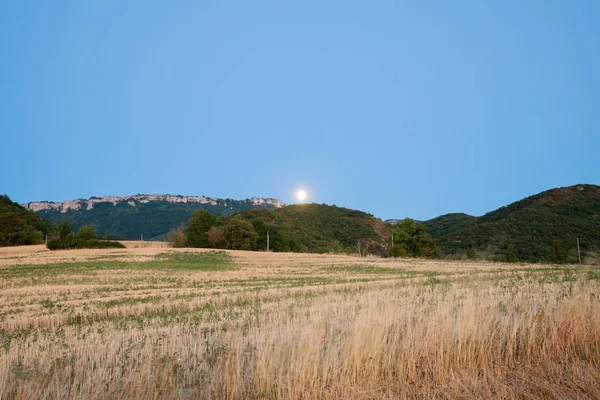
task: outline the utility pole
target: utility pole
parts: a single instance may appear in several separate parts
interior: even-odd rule
[[[579,262],[580,265],[581,263],[581,256],[580,251],[579,240],[577,237],[577,247]]]
[[[143,238],[143,233],[141,233],[141,241],[145,240]]]
[[[394,235],[393,231],[391,235],[392,241],[392,248],[394,245]]]
[[[269,231],[267,231],[267,252],[269,252],[269,238],[270,240],[269,235]]]

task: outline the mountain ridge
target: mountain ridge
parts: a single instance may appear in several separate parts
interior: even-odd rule
[[[94,208],[95,204],[102,203],[111,203],[115,205],[122,202],[127,202],[128,205],[135,206],[137,202],[143,204],[155,201],[165,201],[171,203],[194,203],[216,205],[220,202],[228,203],[234,201],[248,201],[252,204],[258,206],[271,206],[275,208],[283,208],[286,204],[275,198],[264,198],[256,196],[242,200],[223,199],[214,197],[177,195],[167,194],[137,194],[128,196],[93,196],[89,198],[79,198],[71,200],[65,200],[61,202],[41,201],[36,201],[20,204],[29,211],[37,212],[47,210],[57,210],[65,213],[70,210],[80,210],[84,208],[89,211]]]
[[[81,226],[93,224],[100,236],[104,236],[121,239],[138,239],[142,236],[147,239],[164,238],[170,229],[187,222],[194,212],[200,209],[204,209],[217,216],[228,216],[244,210],[255,208],[268,209],[277,209],[286,206],[280,200],[272,198],[253,197],[245,200],[223,199],[214,197],[174,195],[168,194],[138,194],[129,196],[111,196],[91,197],[87,199],[77,199],[60,202],[39,201],[22,204],[25,209],[32,211],[58,225],[63,221],[69,221],[76,232]]]

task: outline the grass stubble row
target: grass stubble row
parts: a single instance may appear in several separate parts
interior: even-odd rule
[[[437,273],[425,264],[391,266],[377,260],[368,260],[369,265],[311,265],[285,266],[290,275],[273,277],[269,268],[239,267],[225,256],[200,255],[157,258],[154,264],[134,266],[110,260],[84,267],[77,263],[45,269],[20,266],[19,272],[0,271],[0,288],[15,291],[3,294],[0,322],[0,398],[77,399],[154,399],[371,398],[508,398],[600,398],[600,313],[598,269],[588,268],[479,268],[473,264],[461,271]],[[216,279],[223,270],[227,279]],[[70,286],[69,281],[88,283]]]

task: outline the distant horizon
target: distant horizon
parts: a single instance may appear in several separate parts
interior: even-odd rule
[[[524,196],[513,200],[480,214],[476,214],[464,211],[453,211],[424,218],[418,218],[411,215],[391,217],[382,217],[366,209],[358,209],[346,206],[336,203],[328,203],[313,201],[308,201],[304,203],[295,202],[293,201],[289,202],[277,197],[269,196],[261,196],[257,195],[244,198],[238,198],[214,196],[208,196],[204,194],[187,194],[151,192],[143,193],[139,193],[124,195],[114,195],[110,194],[100,195],[94,195],[86,197],[77,197],[61,200],[45,200],[17,201],[7,194],[12,201],[16,201],[19,204],[25,204],[42,202],[55,203],[64,203],[65,201],[82,200],[88,200],[92,198],[113,197],[130,197],[140,195],[164,195],[188,197],[201,197],[218,199],[223,200],[235,200],[240,201],[249,200],[255,197],[263,199],[272,199],[279,200],[287,206],[299,204],[323,204],[331,206],[335,206],[365,212],[374,216],[384,221],[389,220],[401,220],[407,218],[420,221],[425,221],[449,214],[464,214],[476,217],[480,217],[490,212],[502,207],[546,191],[567,187],[572,187],[582,185],[589,185],[600,186],[594,183],[584,183],[580,182],[575,184],[549,188],[533,193]]]

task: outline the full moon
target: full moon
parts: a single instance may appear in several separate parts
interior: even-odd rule
[[[303,201],[306,200],[307,196],[307,194],[305,190],[299,190],[296,192],[296,196],[299,201]]]

